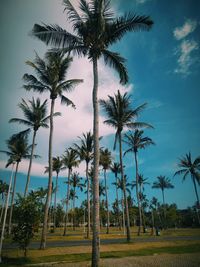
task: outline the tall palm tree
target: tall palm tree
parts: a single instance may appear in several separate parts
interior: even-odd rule
[[[41,240],[40,248],[43,249],[46,247],[46,237],[49,206],[52,188],[51,189],[52,181],[52,152],[53,130],[53,118],[55,102],[58,96],[61,98],[61,103],[74,107],[74,103],[68,98],[63,95],[64,92],[69,92],[78,84],[83,81],[79,79],[71,79],[66,81],[66,75],[72,61],[72,58],[68,57],[64,57],[63,54],[54,52],[47,52],[45,55],[44,60],[42,59],[36,54],[36,58],[33,62],[29,61],[25,62],[32,68],[38,76],[31,75],[26,73],[23,78],[25,82],[24,88],[29,91],[32,90],[36,92],[42,93],[46,92],[50,93],[51,104],[50,113],[50,123],[49,146],[49,153],[48,157],[49,163],[49,170],[48,191],[45,208],[45,210]]]
[[[6,167],[13,163],[13,158],[16,163],[13,186],[11,202],[10,212],[8,229],[8,233],[10,236],[12,224],[12,217],[14,201],[16,185],[16,182],[19,165],[23,158],[24,159],[30,159],[30,153],[32,146],[28,144],[28,132],[30,131],[24,131],[17,134],[12,135],[6,142],[7,143],[8,151],[0,150],[0,152],[7,154],[9,157],[8,163],[7,163]],[[34,158],[38,157],[39,156],[33,155]]]
[[[9,202],[11,190],[13,176],[14,166],[16,162],[15,160],[16,160],[14,155],[10,155],[7,165],[6,165],[7,167],[12,164],[12,168],[10,177],[9,181],[9,185],[7,194],[5,206],[5,210],[3,220],[1,229],[0,246],[0,263],[2,263],[2,247],[4,238],[4,234],[6,223],[7,214]]]
[[[66,234],[67,229],[68,215],[69,202],[70,190],[70,182],[72,171],[73,168],[78,166],[79,164],[78,155],[75,149],[70,148],[65,150],[65,153],[62,158],[63,160],[64,167],[68,169],[68,175],[67,186],[66,203],[66,212],[65,216],[64,231],[63,235],[65,236]]]
[[[93,147],[94,149],[93,142],[93,136],[90,131],[85,134],[83,134],[83,137],[79,137],[81,143],[80,145],[76,144],[74,144],[76,150],[79,155],[81,161],[85,161],[86,167],[86,171],[87,189],[87,208],[88,212],[87,225],[87,234],[86,236],[89,240],[90,236],[90,224],[91,226],[90,219],[90,181],[88,173],[90,163],[93,158]]]
[[[75,199],[77,195],[76,194],[76,188],[79,188],[82,192],[83,188],[82,179],[83,178],[79,177],[79,173],[75,172],[73,173],[72,173],[70,181],[70,185],[72,186],[73,196],[72,201],[73,199],[73,230],[75,230]]]
[[[116,147],[117,140],[119,143],[120,165],[121,171],[121,180],[123,181],[124,187],[123,189],[125,205],[127,238],[127,241],[130,241],[131,237],[130,232],[130,224],[128,206],[125,186],[126,186],[124,179],[124,174],[122,154],[122,132],[125,127],[131,129],[142,127],[146,127],[150,125],[140,122],[135,122],[135,120],[141,111],[145,108],[146,104],[144,104],[140,106],[133,110],[131,106],[131,102],[130,98],[131,96],[126,93],[122,96],[119,90],[118,91],[114,96],[108,96],[109,100],[100,100],[100,104],[105,112],[108,118],[108,119],[104,121],[104,123],[116,129],[115,139],[114,144],[114,150]]]
[[[106,233],[109,234],[110,217],[109,211],[109,207],[107,187],[107,170],[110,169],[112,161],[112,159],[111,152],[107,149],[101,149],[100,152],[100,160],[99,164],[103,167],[104,175],[105,189],[106,197],[106,201],[107,217],[107,229]]]
[[[115,182],[113,184],[115,185],[116,191],[116,202],[117,206],[116,204],[117,211],[118,225],[120,230],[121,230],[121,226],[119,212],[119,204],[118,189],[118,185],[117,187],[118,181],[118,175],[120,172],[120,164],[116,162],[114,162],[111,166],[110,168],[113,173],[114,173],[115,177]]]
[[[171,184],[171,183],[170,179],[164,176],[161,175],[157,177],[157,181],[154,182],[152,188],[159,189],[161,189],[162,193],[163,202],[164,212],[164,216],[166,220],[166,212],[165,201],[164,190],[167,189],[171,189],[175,187]]]
[[[62,169],[63,165],[63,163],[62,159],[58,156],[52,158],[53,172],[56,172],[56,181],[54,197],[54,201],[53,216],[53,231],[55,231],[56,225],[56,212],[57,202],[56,198],[57,200],[58,184],[58,178],[59,174]],[[46,171],[44,172],[48,172],[49,171],[49,167],[46,167]]]
[[[93,97],[93,110],[94,118],[93,123],[94,145],[94,185],[93,200],[94,204],[93,209],[93,239],[92,262],[92,266],[99,266],[99,186],[98,180],[99,158],[99,127],[98,118],[99,114],[98,107],[98,61],[100,57],[104,57],[105,64],[108,64],[114,68],[119,74],[121,83],[123,84],[127,83],[128,79],[127,71],[124,65],[124,59],[118,53],[109,51],[108,47],[120,40],[128,32],[140,30],[149,30],[153,23],[149,16],[140,16],[130,13],[115,19],[114,14],[111,10],[109,0],[91,0],[89,3],[84,0],[80,0],[80,6],[81,14],[79,14],[69,0],[63,0],[69,20],[73,25],[74,34],[71,33],[63,29],[57,25],[41,25],[35,24],[31,34],[49,45],[51,45],[64,48],[65,53],[70,51],[79,56],[85,56],[93,63],[93,77],[94,81],[92,99]]]
[[[137,129],[133,132],[135,133],[129,132],[129,134],[125,134],[124,142],[128,145],[128,149],[126,150],[124,154],[130,153],[130,152],[134,154],[135,167],[136,185],[136,193],[138,205],[139,215],[139,222],[138,235],[140,235],[141,231],[142,220],[141,205],[139,195],[139,184],[138,161],[137,154],[139,149],[143,149],[152,144],[154,144],[154,143],[151,138],[147,137],[143,137],[143,135],[144,131],[142,130]],[[144,105],[139,107],[140,109],[145,107],[144,106]],[[153,126],[147,125],[142,125],[145,126],[151,127]]]
[[[46,100],[42,103],[41,103],[39,98],[36,99],[36,101],[33,97],[31,101],[30,99],[28,104],[23,98],[20,104],[18,105],[22,111],[25,119],[15,118],[10,119],[9,123],[16,122],[25,125],[33,129],[33,136],[32,141],[31,156],[28,169],[26,186],[25,189],[24,196],[26,196],[28,191],[28,185],[29,187],[31,169],[35,145],[35,141],[37,132],[40,127],[47,128],[48,128],[49,116],[47,116],[47,100]],[[56,115],[60,115],[60,113],[54,113],[54,117]]]
[[[197,206],[199,210],[200,205],[196,182],[200,185],[200,156],[198,156],[193,162],[190,151],[188,154],[181,158],[178,164],[179,170],[175,172],[174,176],[179,175],[183,175],[183,182],[189,174],[190,174],[194,187],[197,202]],[[200,220],[198,212],[197,211],[199,225],[200,224]]]

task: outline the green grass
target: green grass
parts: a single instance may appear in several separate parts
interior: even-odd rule
[[[148,248],[136,250],[122,251],[101,252],[101,258],[120,258],[134,256],[143,256],[166,253],[171,254],[197,253],[199,253],[200,252],[200,248],[199,243],[196,244],[171,247],[169,247],[169,246],[157,248]],[[91,254],[89,253],[81,253],[79,254],[55,255],[46,256],[34,258],[22,258],[24,257],[18,258],[3,258],[3,264],[1,264],[1,267],[22,266],[26,264],[33,264],[49,262],[62,262],[60,261],[69,262],[75,262],[90,261],[91,259]]]

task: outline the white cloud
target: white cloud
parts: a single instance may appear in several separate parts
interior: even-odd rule
[[[56,99],[55,111],[61,111],[62,116],[54,118],[53,148],[53,156],[60,156],[64,153],[65,149],[78,140],[77,137],[88,131],[93,131],[92,95],[93,81],[92,65],[86,58],[80,58],[78,59],[74,59],[68,74],[67,79],[77,78],[78,79],[84,79],[84,82],[78,85],[74,90],[74,91],[65,95],[74,102],[76,106],[75,110],[71,107],[67,107],[60,104],[60,99]],[[126,87],[119,84],[119,78],[115,72],[110,68],[105,66],[103,62],[99,61],[98,67],[99,77],[99,89],[98,98],[107,98],[108,95],[114,95],[119,89],[122,93],[129,92],[133,89],[133,85],[131,84]],[[34,152],[42,157],[38,162],[33,164],[32,173],[34,175],[43,175],[44,171],[44,166],[48,166],[48,147],[49,129],[39,129],[36,139],[37,146]],[[99,134],[104,137],[115,133],[114,129],[108,126],[107,126],[102,122],[106,119],[101,115],[99,118]],[[21,164],[20,171],[27,174],[28,164],[23,161]],[[48,94],[38,96],[43,100],[50,97]],[[85,167],[81,165],[81,170],[79,170],[80,174],[83,175]],[[25,98],[31,98],[28,93]],[[4,170],[5,164],[1,166]],[[50,100],[47,101],[50,107]],[[34,94],[35,97],[39,95],[38,94]],[[19,117],[24,116],[19,114]],[[31,136],[30,141],[31,143]]]
[[[147,2],[148,1],[150,0],[136,0],[136,3],[139,4],[143,4]]]
[[[184,24],[182,27],[179,27],[175,28],[174,33],[173,31],[174,37],[178,40],[179,40],[185,37],[191,33],[195,30],[197,26],[197,22],[193,20],[188,19]]]
[[[190,67],[197,61],[196,57],[191,54],[194,52],[194,51],[199,49],[199,46],[197,42],[193,40],[183,40],[175,53],[179,55],[178,60],[178,68],[174,69],[176,73],[180,73],[184,75],[188,75],[190,72]]]

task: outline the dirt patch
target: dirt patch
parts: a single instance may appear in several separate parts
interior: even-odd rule
[[[130,267],[199,267],[200,265],[200,254],[195,253],[193,254],[181,254],[175,255],[167,254],[148,256],[128,257],[117,259],[102,259],[100,262],[100,266],[103,267],[123,267],[121,266]],[[87,267],[91,266],[91,262],[83,262],[79,263],[65,263],[53,265],[53,266],[58,267]]]

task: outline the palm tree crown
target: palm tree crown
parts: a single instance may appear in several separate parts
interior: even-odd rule
[[[132,129],[143,127],[151,127],[151,126],[145,123],[139,122],[135,122],[136,119],[141,111],[146,107],[146,103],[140,106],[133,110],[131,106],[131,95],[127,95],[127,93],[123,94],[122,96],[119,90],[118,91],[114,96],[108,96],[109,100],[100,100],[100,104],[107,115],[108,119],[104,121],[104,123],[116,129],[116,133],[115,137],[114,148],[115,150],[117,139],[118,141],[119,136],[125,127]]]
[[[84,80],[77,79],[73,79],[65,81],[65,77],[72,61],[72,58],[68,57],[64,57],[64,55],[60,53],[52,52],[47,52],[45,55],[44,60],[40,58],[37,54],[35,59],[33,62],[29,61],[26,62],[29,66],[33,68],[37,76],[32,75],[28,74],[24,74],[23,78],[26,84],[22,87],[29,91],[32,90],[40,93],[49,92],[51,99],[55,99],[59,96],[61,99],[61,103],[75,107],[75,106],[71,100],[63,95],[63,92],[69,92],[78,84]]]
[[[192,159],[190,151],[186,156],[181,158],[179,163],[178,164],[178,168],[179,166],[180,170],[176,171],[174,175],[183,175],[183,181],[185,180],[188,175],[189,174],[190,174],[193,182],[194,187],[197,200],[197,204],[199,207],[199,198],[197,190],[196,181],[200,186],[200,156],[198,156],[193,162]],[[200,224],[200,219],[199,222]]]
[[[124,65],[124,59],[118,53],[109,51],[108,47],[120,40],[128,32],[142,30],[149,30],[153,24],[153,22],[149,16],[140,16],[129,13],[116,19],[110,7],[110,1],[106,0],[93,0],[88,3],[83,0],[81,0],[79,7],[82,15],[80,15],[69,0],[63,0],[65,7],[65,11],[67,12],[69,20],[73,25],[74,34],[71,33],[63,29],[57,25],[50,25],[42,24],[44,25],[35,24],[31,34],[47,44],[62,48],[66,52],[73,51],[75,55],[82,56],[80,55],[87,56],[89,59],[98,58],[103,55],[104,62],[116,69],[120,76],[121,83],[126,83],[128,80],[128,76],[127,71]]]
[[[35,132],[36,131],[41,127],[48,128],[49,116],[47,116],[47,100],[46,100],[42,103],[41,103],[39,98],[36,99],[36,101],[33,97],[31,101],[30,99],[28,104],[23,98],[19,106],[20,108],[23,112],[25,119],[15,118],[10,119],[9,123],[10,122],[17,122],[21,124],[28,125],[26,126],[33,128]],[[59,113],[54,114],[57,115],[59,115]]]

